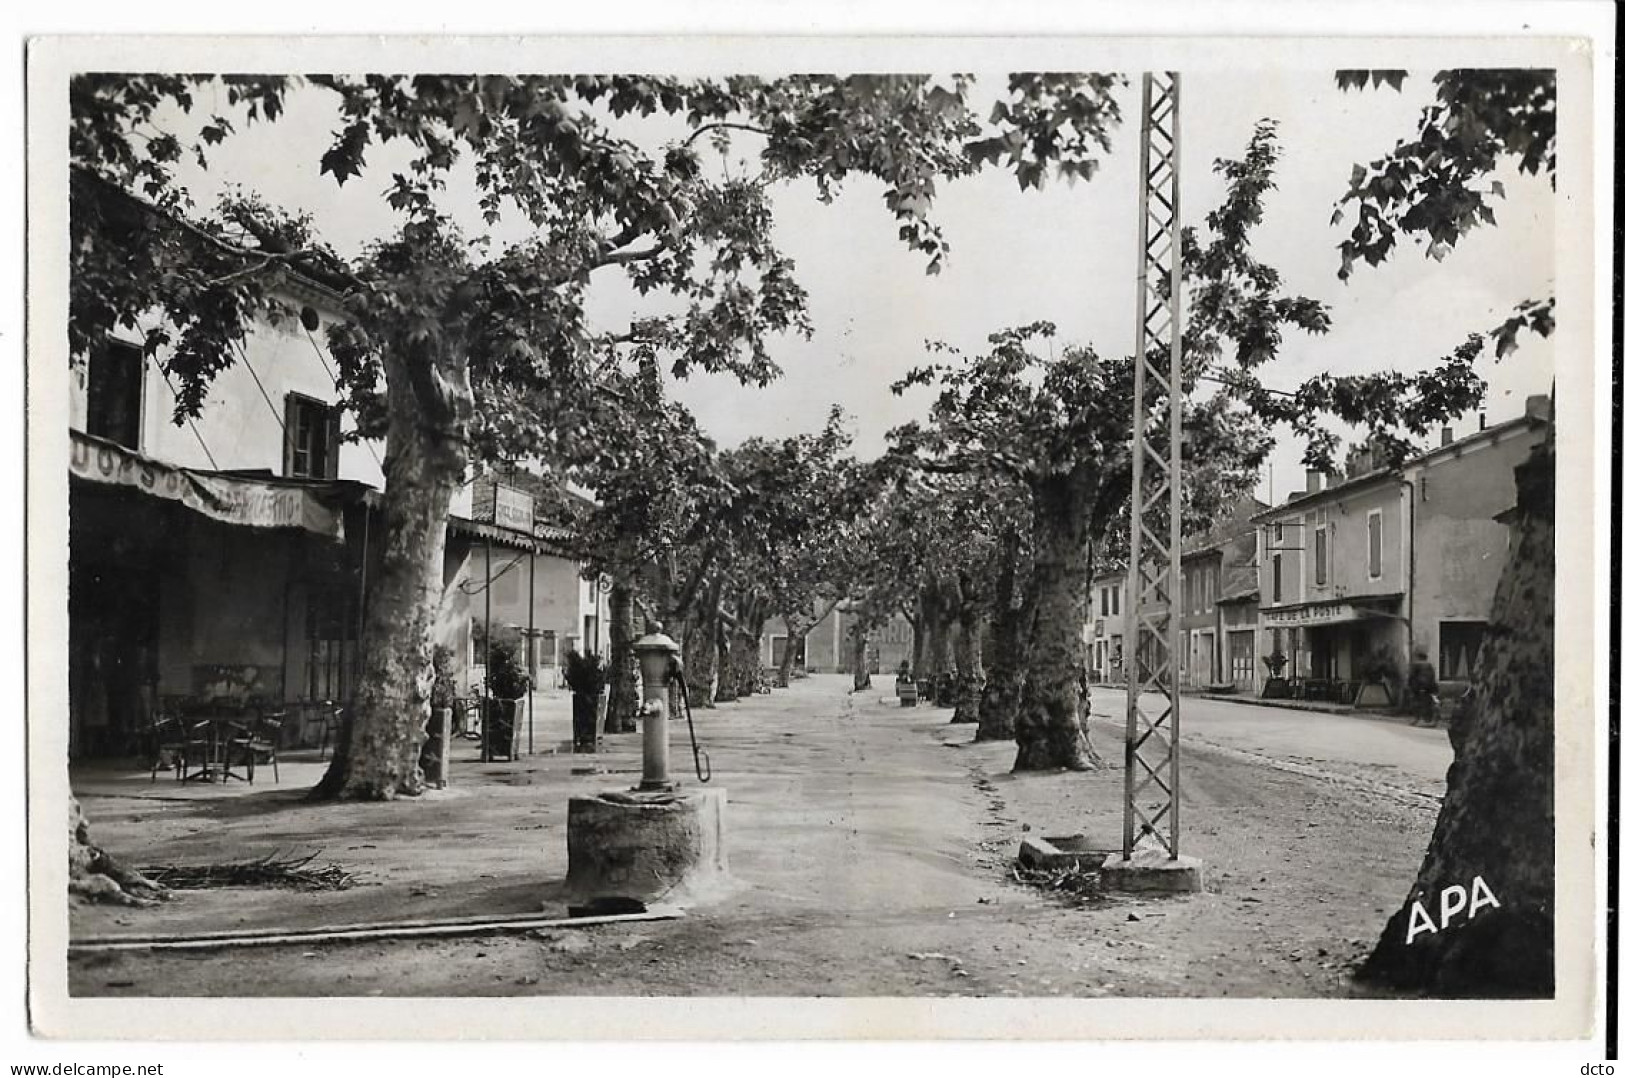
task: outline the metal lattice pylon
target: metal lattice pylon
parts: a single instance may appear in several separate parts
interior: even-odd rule
[[[1139,237],[1131,536],[1125,652],[1127,683],[1123,858],[1131,858],[1138,849],[1159,847],[1174,859],[1179,856],[1179,690],[1181,439],[1181,261],[1179,199],[1179,75],[1154,72],[1143,76]]]

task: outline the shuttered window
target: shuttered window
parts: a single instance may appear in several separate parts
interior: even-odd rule
[[[96,350],[89,359],[86,388],[85,433],[108,440],[139,452],[141,422],[144,361],[141,350],[137,346],[110,340],[105,346]]]
[[[283,475],[290,477],[332,479],[338,477],[339,431],[339,413],[337,409],[318,400],[295,393],[288,393],[285,399],[285,447]]]
[[[1368,574],[1371,579],[1380,578],[1383,572],[1382,547],[1382,517],[1380,511],[1374,511],[1368,515]]]

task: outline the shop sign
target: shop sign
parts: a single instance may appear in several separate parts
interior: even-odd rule
[[[1259,615],[1262,628],[1273,629],[1327,624],[1359,620],[1364,614],[1348,602],[1330,603],[1276,610],[1261,609]]]
[[[72,431],[70,474],[86,480],[130,487],[153,496],[180,503],[212,519],[226,523],[255,527],[296,527],[335,538],[343,537],[342,517],[336,510],[320,504],[303,489],[190,471],[165,465],[104,442]]]
[[[496,525],[529,535],[534,532],[534,499],[532,495],[514,488],[498,485],[495,489],[494,514],[493,521]]]

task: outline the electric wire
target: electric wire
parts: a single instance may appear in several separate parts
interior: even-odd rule
[[[188,415],[187,422],[209,462],[211,469],[219,470],[217,463],[194,419]],[[163,378],[173,398],[178,401],[179,397],[169,373],[163,364],[154,359],[154,364]]]
[[[279,428],[282,431],[285,443],[287,438],[286,423],[280,411],[276,408],[264,386],[248,359],[246,351],[240,342],[232,341],[232,346],[250,374],[260,393]]]
[[[494,583],[519,564],[520,560],[527,555],[515,555],[513,559],[504,567],[492,575],[489,583]],[[477,583],[465,582],[459,586],[460,590],[469,595],[477,595],[483,593],[487,584],[483,582]]]
[[[338,377],[334,369],[329,363],[323,351],[308,328],[301,326],[307,340],[332,381],[336,392],[341,389]],[[381,471],[383,467],[382,463],[370,439],[357,438],[365,447]]]

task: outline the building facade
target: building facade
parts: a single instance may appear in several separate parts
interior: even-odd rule
[[[1278,653],[1285,661],[1283,675],[1309,695],[1352,702],[1354,689],[1383,670],[1392,696],[1412,654],[1425,650],[1444,680],[1465,679],[1477,657],[1510,538],[1497,517],[1515,504],[1514,470],[1544,434],[1550,406],[1543,396],[1528,400],[1524,416],[1456,439],[1447,428],[1439,445],[1403,466],[1360,472],[1327,486],[1312,472],[1306,490],[1257,516],[1259,658]]]
[[[571,549],[569,529],[548,519],[552,498],[540,489],[548,484],[541,478],[522,470],[506,469],[500,473],[481,473],[469,486],[473,541],[469,552],[466,578],[457,585],[469,597],[471,633],[469,662],[484,667],[480,644],[488,630],[492,639],[513,638],[521,643],[534,682],[540,687],[559,687],[564,657],[568,652],[608,653],[608,578],[590,573]]]
[[[1207,531],[1184,541],[1181,559],[1183,684],[1193,690],[1245,691],[1251,686],[1257,603],[1248,601],[1255,570],[1254,514],[1268,507],[1250,495],[1242,497]]]
[[[285,746],[314,742],[326,711],[351,699],[360,667],[369,585],[378,571],[383,446],[351,439],[320,330],[340,317],[339,297],[316,283],[288,274],[279,285],[279,298],[303,317],[252,325],[236,362],[215,377],[200,417],[174,424],[175,393],[157,357],[144,356],[139,345],[147,325],[142,323],[74,368],[69,381],[68,675],[70,756],[114,756],[139,752],[154,713],[180,701],[280,705],[289,711]],[[596,582],[583,582],[573,562],[562,558],[558,531],[517,529],[470,519],[473,492],[465,486],[448,518],[442,596],[434,627],[435,644],[451,648],[461,693],[479,691],[472,613],[483,605],[484,568],[524,557],[534,562],[539,625],[556,633],[558,649],[596,638],[602,624]],[[532,583],[522,572],[501,573],[490,594],[505,601]],[[523,625],[505,604],[501,616]]]
[[[1098,575],[1090,594],[1091,617],[1087,619],[1086,639],[1091,659],[1091,680],[1093,684],[1120,685],[1125,679],[1123,661],[1124,606],[1127,575],[1125,570],[1112,570]]]
[[[176,425],[174,391],[157,359],[141,354],[142,324],[72,369],[69,385],[70,456],[68,557],[70,753],[108,755],[132,751],[163,698],[343,700],[353,690],[364,606],[359,584],[377,553],[369,550],[382,450],[375,443],[342,443],[337,390],[318,339],[296,318],[252,326],[237,362],[216,376],[200,418]],[[278,297],[319,325],[338,317],[338,298],[315,283],[288,276]]]
[[[1252,563],[1252,514],[1264,506],[1248,495],[1231,508],[1207,532],[1183,540],[1178,585],[1181,590],[1181,627],[1178,645],[1181,685],[1189,691],[1235,685],[1234,654],[1238,647],[1245,653],[1246,645],[1238,643],[1234,635],[1245,627],[1250,631],[1250,612],[1233,606],[1238,565]],[[1091,616],[1086,619],[1085,637],[1092,684],[1119,685],[1125,683],[1124,643],[1127,621],[1127,570],[1113,569],[1098,574],[1090,592]]]
[[[838,606],[807,632],[794,666],[811,673],[828,672],[851,673],[850,635],[855,615]],[[894,673],[903,662],[912,660],[914,632],[912,625],[900,613],[870,632],[868,647],[870,673]],[[759,662],[774,670],[780,665],[788,642],[787,628],[782,618],[775,615],[764,623]]]

